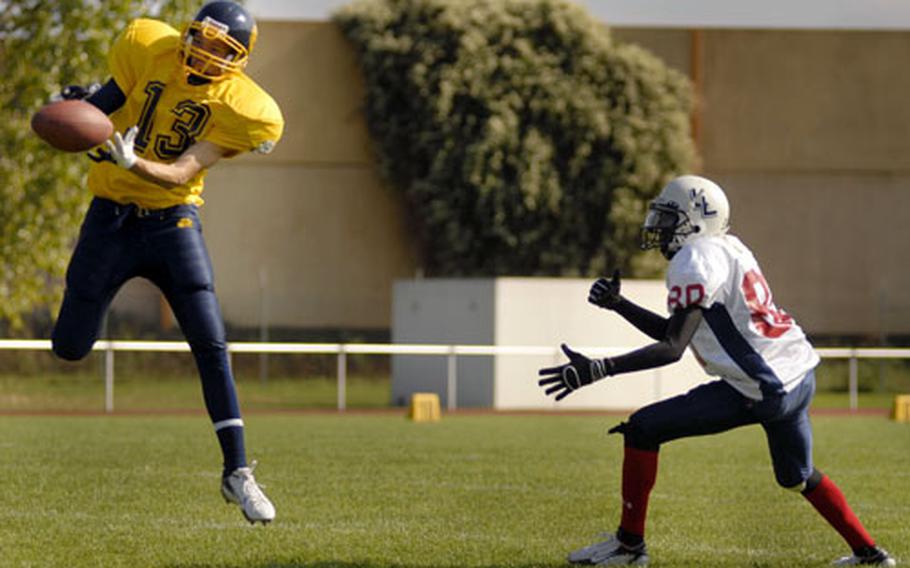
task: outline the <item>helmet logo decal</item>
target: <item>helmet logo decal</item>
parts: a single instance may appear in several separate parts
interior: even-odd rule
[[[717,210],[711,210],[703,189],[692,188],[690,191],[690,196],[696,207],[700,209],[703,217],[708,218],[713,217],[717,215]]]
[[[216,29],[220,32],[226,34],[228,33],[230,29],[229,26],[210,17],[206,16],[202,21],[203,26],[211,26]]]

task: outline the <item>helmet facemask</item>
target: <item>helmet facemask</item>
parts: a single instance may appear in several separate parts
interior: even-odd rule
[[[674,202],[653,202],[650,207],[641,231],[641,249],[646,250],[658,248],[665,257],[669,259],[678,251],[689,236],[699,232],[699,227],[693,225],[687,214]]]
[[[229,34],[229,27],[207,16],[201,21],[190,22],[183,33],[179,55],[187,74],[209,80],[218,80],[242,71],[247,64],[250,52],[249,48]]]

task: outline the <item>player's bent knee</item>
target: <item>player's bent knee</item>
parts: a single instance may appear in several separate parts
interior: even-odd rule
[[[805,487],[805,478],[793,472],[783,472],[775,471],[775,480],[780,487],[789,491],[794,491],[798,492],[803,490]]]
[[[822,474],[817,469],[813,468],[809,475],[791,475],[776,473],[776,481],[781,487],[789,491],[806,494],[814,490],[821,480]]]
[[[55,337],[52,340],[52,350],[55,355],[63,360],[72,361],[78,361],[84,358],[91,350],[93,344],[83,345],[77,345],[71,342],[63,341]]]
[[[628,422],[624,422],[609,430],[609,433],[619,433],[623,434],[626,446],[642,450],[655,451],[659,449],[660,442],[648,433],[648,431],[633,414]]]

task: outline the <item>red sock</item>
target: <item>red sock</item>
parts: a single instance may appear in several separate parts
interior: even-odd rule
[[[846,541],[853,550],[866,546],[874,546],[874,542],[850,507],[841,491],[834,482],[830,480],[827,476],[823,476],[817,487],[804,496],[825,519]]]
[[[655,483],[658,463],[658,451],[641,450],[626,446],[624,452],[622,480],[622,492],[623,504],[621,522],[620,526],[625,532],[644,537],[648,501],[650,493]]]

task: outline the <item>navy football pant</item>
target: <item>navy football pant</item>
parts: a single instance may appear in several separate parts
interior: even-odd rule
[[[808,411],[815,387],[814,372],[810,371],[807,377],[792,391],[781,396],[758,401],[748,399],[722,380],[701,385],[684,394],[643,407],[632,415],[629,420],[613,430],[624,434],[627,445],[637,449],[656,451],[662,443],[685,437],[713,434],[751,424],[761,424],[766,434],[776,479],[781,486],[791,488],[798,486],[808,479],[813,470],[812,455],[812,434]]]
[[[212,267],[202,234],[197,207],[188,205],[150,211],[140,210],[134,205],[120,205],[110,200],[94,198],[81,228],[79,239],[67,270],[65,295],[52,337],[53,350],[60,358],[77,360],[87,356],[98,336],[103,318],[115,294],[126,281],[134,277],[145,277],[160,288],[169,303],[190,346],[201,377],[205,403],[221,444],[227,471],[246,465],[241,417],[233,378],[226,350],[226,336],[218,302],[214,292]]]

